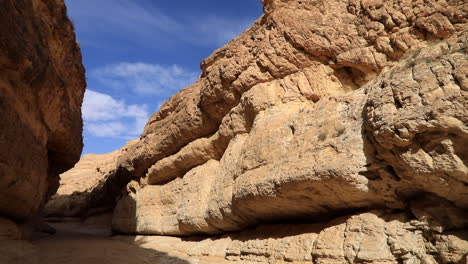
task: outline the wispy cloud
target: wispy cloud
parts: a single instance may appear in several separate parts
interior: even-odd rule
[[[138,105],[134,104],[130,105],[126,104],[124,100],[117,100],[109,95],[88,89],[85,93],[82,110],[83,118],[85,122],[85,131],[96,137],[109,137],[132,138],[139,135],[143,130],[149,116],[147,105]]]
[[[191,37],[195,42],[197,38],[198,40],[198,43],[207,45],[212,44],[217,46],[221,46],[225,44],[237,36],[249,27],[252,23],[252,19],[231,19],[213,16],[210,16],[205,18],[197,23],[197,29],[195,30],[195,34]],[[204,38],[198,39],[198,35],[199,36],[204,36]],[[207,41],[204,43],[200,42],[203,40]]]
[[[93,80],[95,84],[100,84],[101,89],[114,94],[127,95],[135,100],[146,101],[149,95],[156,100],[154,104],[166,99],[178,91],[182,88],[191,84],[198,78],[197,73],[188,71],[176,65],[166,66],[139,62],[135,63],[122,62],[120,63],[108,65],[91,71],[89,77]],[[149,117],[148,109],[148,105],[144,104],[128,104],[123,100],[118,100],[107,94],[88,89],[85,94],[82,110],[83,117],[85,122],[85,131],[92,136],[130,139],[140,135]]]
[[[107,88],[123,91],[132,91],[140,95],[156,95],[162,98],[165,98],[180,90],[182,88],[191,84],[196,81],[198,74],[194,72],[187,71],[176,65],[168,66],[164,66],[156,64],[140,63],[128,63],[127,62],[109,65],[98,69],[91,72],[91,77],[96,79]]]
[[[77,18],[77,28],[85,34],[80,36],[85,46],[87,42],[85,36],[90,35],[96,36],[103,34],[116,36],[120,35],[125,36],[139,44],[143,43],[152,44],[167,40],[161,36],[174,39],[177,41],[184,41],[194,45],[205,46],[220,46],[226,43],[244,30],[252,23],[255,18],[238,18],[222,16],[218,16],[212,13],[206,14],[192,14],[189,16],[183,16],[173,17],[164,13],[156,7],[154,2],[142,1],[102,0],[97,1],[93,0],[84,0],[76,1],[68,0],[67,4],[70,8],[72,18]],[[143,39],[147,41],[140,41]]]
[[[127,128],[122,122],[111,122],[93,123],[94,122],[86,124],[86,128],[88,132],[97,137],[107,137],[120,138],[120,137],[124,138],[131,137],[130,135],[126,134]]]

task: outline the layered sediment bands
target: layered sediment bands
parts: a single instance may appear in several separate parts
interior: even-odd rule
[[[22,220],[33,215],[58,188],[59,174],[72,167],[79,159],[82,148],[82,130],[81,105],[86,84],[79,46],[76,42],[72,24],[66,14],[66,9],[63,1],[17,0],[6,0],[1,2],[0,15],[0,100],[0,150],[0,215],[17,220]]]
[[[115,208],[113,226],[116,230],[129,233],[182,235],[223,233],[266,221],[308,218],[321,219],[352,210],[370,208],[408,209],[410,201],[424,193],[432,193],[463,209],[467,207],[467,148],[461,143],[467,140],[466,73],[466,4],[455,1],[441,2],[397,1],[264,1],[265,13],[253,26],[201,63],[203,72],[199,81],[174,96],[150,119],[141,138],[119,160],[122,172],[129,172],[135,177]]]
[[[464,208],[468,208],[468,177],[467,160],[468,148],[465,143],[468,142],[468,99],[467,86],[463,81],[468,72],[467,64],[468,32],[464,31],[458,36],[431,47],[419,50],[407,58],[403,62],[382,75],[370,86],[368,103],[366,107],[366,116],[368,120],[368,129],[376,144],[377,156],[387,165],[391,166],[398,182],[399,195],[409,197],[415,190],[428,191],[455,203],[456,205]]]
[[[222,120],[219,131],[212,136],[194,141],[175,154],[159,161],[151,167],[146,178],[149,184],[133,182],[128,187],[129,195],[120,200],[114,215],[114,229],[131,233],[185,235],[200,233],[219,233],[241,229],[249,225],[271,220],[314,217],[318,219],[351,209],[383,207],[398,209],[408,209],[408,201],[425,192],[433,193],[462,208],[467,208],[466,161],[467,148],[460,142],[466,142],[466,126],[467,122],[466,93],[455,76],[466,59],[466,32],[447,41],[416,51],[360,89],[349,91],[324,72],[321,78],[320,66],[307,68],[315,78],[307,79],[307,74],[298,73],[271,82],[259,84],[243,94],[239,104]],[[315,80],[329,89],[327,94],[320,94],[321,99],[314,103],[300,91],[313,90]],[[230,142],[219,160],[216,148],[222,146],[223,140]],[[443,62],[454,66],[441,68]]]
[[[137,237],[142,247],[166,251],[182,252],[191,256],[207,256],[218,257],[237,263],[314,263],[318,264],[343,263],[464,263],[468,249],[467,236],[466,231],[440,232],[427,229],[427,224],[416,220],[411,220],[407,214],[381,211],[372,211],[364,213],[344,216],[328,222],[320,222],[313,224],[298,223],[294,224],[278,224],[266,225],[221,237],[199,238],[182,238],[158,236],[151,236]]]

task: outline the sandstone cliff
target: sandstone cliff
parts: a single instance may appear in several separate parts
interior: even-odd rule
[[[112,163],[116,166],[100,176],[105,188],[96,188],[91,196],[106,197],[109,206],[117,197],[112,226],[116,231],[133,234],[175,235],[218,234],[242,231],[249,227],[270,222],[289,222],[299,220],[305,225],[281,234],[281,227],[249,236],[234,235],[228,239],[218,238],[193,254],[218,254],[234,260],[278,263],[290,261],[322,263],[465,263],[467,257],[468,159],[468,103],[467,24],[468,4],[463,1],[447,1],[263,0],[265,13],[253,26],[202,62],[202,75],[198,81],[172,97],[150,118],[141,137],[124,149]]]
[[[82,148],[82,130],[81,105],[86,84],[79,46],[76,42],[72,24],[66,14],[66,8],[62,0],[43,1],[39,0],[5,0],[0,3],[0,118],[1,122],[0,133],[0,215],[15,220],[24,220],[36,214],[46,201],[58,188],[59,174],[71,168],[79,159]]]
[[[236,230],[263,221],[309,217],[323,217],[353,209],[383,207],[406,210],[412,198],[426,192],[443,198],[461,208],[468,207],[467,147],[462,142],[467,142],[466,25],[467,4],[457,1],[442,2],[396,1],[336,1],[264,1],[265,13],[251,28],[202,62],[203,76],[193,85],[186,88],[166,102],[150,119],[140,140],[119,158],[122,174],[129,173],[135,178],[128,186],[128,194],[119,201],[114,214],[114,227],[119,231],[153,234],[184,235],[198,233],[219,233]]]

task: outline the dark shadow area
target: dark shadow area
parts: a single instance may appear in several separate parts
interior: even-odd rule
[[[120,168],[115,171],[110,173],[103,178],[96,182],[96,186],[90,191],[74,192],[68,195],[62,195],[56,194],[50,199],[44,209],[44,216],[50,219],[55,219],[56,217],[58,222],[63,218],[79,218],[84,219],[91,216],[99,214],[112,212],[116,204],[116,198],[120,196],[122,192],[133,177],[125,169]]]
[[[38,263],[59,264],[65,263],[74,264],[88,263],[86,264],[99,264],[103,263],[116,264],[169,263],[174,264],[188,264],[188,261],[178,257],[169,255],[168,253],[148,248],[141,247],[139,243],[133,239],[126,239],[112,236],[110,228],[110,217],[104,217],[105,219],[86,220],[85,222],[69,222],[55,223],[51,224],[58,232],[54,235],[36,235],[31,243],[36,251],[35,258],[38,258],[26,263]],[[13,264],[27,262],[9,262]]]
[[[110,224],[102,219],[93,221],[77,222],[68,222],[56,223],[50,224],[57,230],[56,234],[52,235],[41,233],[35,233],[33,237],[29,240],[0,240],[0,264],[61,264],[65,263],[70,264],[141,264],[145,263],[172,264],[187,264],[191,262],[179,257],[170,255],[169,253],[149,248],[142,247],[139,242],[132,237],[111,237]]]
[[[179,257],[170,255],[169,253],[150,248],[145,248],[133,235],[117,236],[112,230],[112,220],[115,201],[111,202],[103,197],[113,191],[121,190],[120,182],[110,178],[110,181],[106,181],[88,192],[76,192],[70,195],[55,195],[46,207],[44,214],[49,225],[56,230],[56,234],[35,233],[30,244],[36,253],[30,255],[35,259],[26,259],[21,256],[19,263],[10,257],[9,264],[37,263],[60,264],[64,263],[77,264],[85,263],[90,264],[137,264],[148,263],[187,264],[191,262]],[[126,199],[125,207],[121,210],[127,210],[124,215],[129,218],[123,225],[132,230],[134,229],[136,204],[133,199]],[[15,251],[9,255],[16,255]]]

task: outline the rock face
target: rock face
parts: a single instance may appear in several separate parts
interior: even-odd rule
[[[198,81],[172,97],[150,118],[141,137],[130,145],[118,156],[115,168],[101,177],[110,190],[118,190],[128,182],[122,192],[96,190],[96,195],[118,199],[114,212],[112,227],[117,231],[130,234],[178,235],[217,234],[242,231],[251,226],[271,222],[304,221],[303,225],[291,231],[273,230],[251,234],[251,238],[219,239],[196,254],[222,256],[231,260],[278,263],[291,261],[321,263],[465,263],[467,255],[468,161],[468,54],[468,4],[463,1],[446,1],[264,0],[264,15],[248,30],[202,62],[202,75]]]
[[[406,210],[413,199],[429,192],[461,208],[468,208],[467,147],[462,143],[468,140],[466,25],[466,5],[458,1],[441,2],[401,1],[264,1],[265,14],[248,30],[202,62],[203,73],[198,81],[172,97],[150,119],[141,138],[118,158],[122,175],[130,174],[134,179],[115,209],[113,226],[117,230],[130,233],[184,235],[203,233],[211,234],[240,230],[247,226],[267,221],[304,218],[322,219],[351,210],[367,208],[388,208]]]
[[[109,176],[115,173],[117,166],[117,158],[125,152],[127,148],[135,142],[135,140],[129,142],[122,148],[116,151],[110,153],[98,155],[92,154],[86,154],[80,160],[72,169],[60,175],[60,186],[57,192],[46,205],[44,209],[44,214],[50,218],[56,217],[60,218],[67,217],[86,217],[95,213],[102,213],[106,211],[112,211],[112,206],[115,202],[113,195],[121,191],[120,189],[114,190],[112,186],[124,186],[127,182],[117,183],[109,180]]]
[[[240,233],[205,239],[183,239],[171,237],[146,237],[137,238],[144,248],[152,248],[163,251],[179,251],[194,257],[205,256],[220,257],[236,263],[315,263],[319,264],[342,263],[464,263],[468,249],[467,235],[466,231],[453,232],[449,234],[432,234],[423,228],[419,221],[409,221],[407,214],[378,211],[372,211],[351,216],[344,216],[327,223],[305,224],[278,224],[262,226],[254,229],[246,230]]]
[[[1,2],[0,15],[0,99],[0,150],[0,214],[14,220],[23,220],[35,214],[52,194],[57,190],[59,180],[58,175],[73,166],[79,159],[82,148],[82,130],[81,105],[86,84],[79,46],[76,42],[72,24],[66,14],[66,8],[62,0],[45,1],[39,0],[6,0]]]

